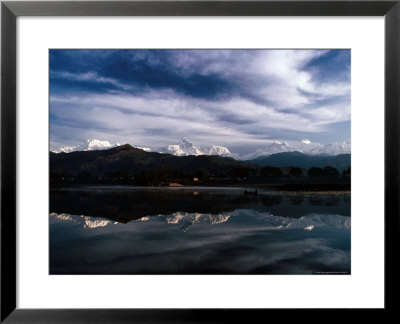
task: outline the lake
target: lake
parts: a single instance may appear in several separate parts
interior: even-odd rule
[[[116,186],[110,187],[97,186],[59,189],[50,189],[50,213],[49,217],[50,245],[50,274],[350,274],[351,222],[350,214],[351,206],[350,193],[303,193],[271,191],[258,189],[257,194],[243,188],[213,188],[199,187],[157,188]]]

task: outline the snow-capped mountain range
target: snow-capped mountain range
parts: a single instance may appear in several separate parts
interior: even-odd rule
[[[269,143],[262,148],[257,150],[253,153],[243,156],[240,158],[247,160],[255,159],[261,157],[265,157],[269,156],[273,154],[285,152],[293,152],[297,151],[305,154],[314,155],[334,155],[351,153],[351,142],[339,142],[327,144],[314,143],[307,139],[301,139],[301,140],[289,143],[287,142],[276,141]]]
[[[268,143],[261,148],[252,153],[243,155],[231,153],[229,149],[225,147],[216,145],[212,145],[205,147],[201,147],[194,144],[187,138],[183,138],[176,144],[172,144],[155,151],[162,153],[168,153],[176,156],[201,155],[215,155],[227,157],[232,157],[241,160],[249,160],[256,159],[260,157],[267,157],[273,154],[285,152],[293,152],[297,151],[305,154],[314,155],[321,155],[334,156],[334,155],[351,153],[351,145],[350,141],[327,144],[314,143],[307,139],[302,139],[298,141],[285,142],[277,141],[273,141]],[[108,149],[121,145],[118,143],[112,144],[108,141],[90,139],[83,143],[73,146],[67,146],[51,151],[55,153],[69,153],[75,151],[87,151]],[[153,149],[146,147],[135,147],[150,153]]]
[[[84,151],[101,150],[108,149],[119,146],[121,145],[118,143],[112,144],[108,141],[104,141],[95,139],[89,139],[85,142],[74,146],[65,146],[58,149],[53,150],[52,152],[57,153],[69,153],[75,151]]]
[[[187,138],[182,138],[178,144],[168,145],[168,147],[160,149],[160,153],[167,153],[172,154],[178,156],[197,155],[212,155],[227,156],[231,156],[231,153],[228,148],[220,146],[214,145],[204,148],[202,148],[191,143]]]

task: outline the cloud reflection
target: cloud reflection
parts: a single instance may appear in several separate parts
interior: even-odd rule
[[[169,215],[149,216],[124,224],[101,218],[61,213],[50,213],[50,274],[312,274],[322,272],[339,272],[350,273],[350,238],[351,218],[342,215],[311,214],[298,218],[283,217],[252,209],[238,209],[231,212],[218,214],[177,212]]]

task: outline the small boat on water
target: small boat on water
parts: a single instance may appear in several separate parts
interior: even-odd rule
[[[257,189],[253,190],[250,190],[246,189],[244,193],[246,194],[244,195],[258,195],[258,193]]]

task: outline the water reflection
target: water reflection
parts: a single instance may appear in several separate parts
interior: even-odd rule
[[[178,225],[181,230],[186,232],[190,226],[200,223],[220,224],[228,221],[231,216],[236,217],[244,216],[255,219],[271,226],[271,229],[288,229],[301,228],[305,230],[310,231],[317,227],[328,226],[350,230],[351,226],[351,219],[345,216],[335,215],[309,214],[298,219],[273,215],[268,213],[263,213],[248,209],[237,210],[229,214],[219,214],[215,215],[211,214],[191,213],[177,212],[162,219],[167,224]],[[68,221],[82,225],[83,228],[94,229],[92,228],[103,227],[120,223],[104,219],[81,215],[81,216],[65,214],[50,213],[50,224],[55,224],[59,221]],[[131,221],[134,222],[141,222],[154,220],[156,216],[151,217],[144,217]]]
[[[350,234],[351,224],[349,195],[297,195],[262,192],[257,196],[244,195],[240,189],[227,190],[198,188],[191,190],[150,190],[146,189],[112,190],[89,189],[52,191],[50,199],[50,274],[312,274],[320,272],[350,273]]]
[[[116,188],[104,189],[81,188],[80,190],[50,190],[50,212],[65,213],[76,215],[81,214],[105,218],[124,223],[147,216],[158,215],[168,215],[176,212],[217,214],[242,209],[249,208],[261,211],[272,212],[277,215],[281,216],[298,218],[312,213],[331,214],[350,216],[350,200],[348,195],[337,195],[333,196],[280,194],[260,190],[258,196],[244,195],[244,190],[240,188],[224,189],[207,189],[203,188],[185,189],[162,189],[154,188],[150,189],[142,188],[120,189]]]

